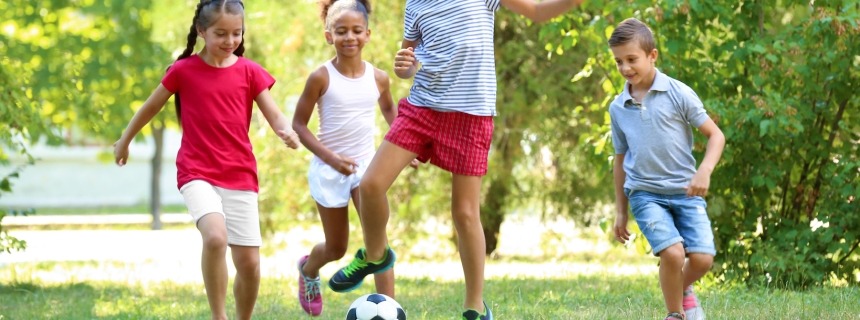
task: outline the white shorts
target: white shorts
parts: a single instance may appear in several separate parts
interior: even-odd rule
[[[372,158],[357,161],[358,166],[354,174],[346,176],[337,171],[332,167],[325,163],[317,157],[313,157],[309,169],[308,178],[310,193],[314,200],[322,206],[328,208],[341,208],[347,206],[353,189],[357,188]]]
[[[226,189],[214,186],[204,180],[194,180],[187,183],[180,188],[180,192],[184,198],[188,211],[191,215],[196,225],[203,216],[212,213],[219,213],[224,217],[227,230],[227,243],[232,245],[249,246],[262,246],[262,240],[259,223],[258,196],[257,192]]]

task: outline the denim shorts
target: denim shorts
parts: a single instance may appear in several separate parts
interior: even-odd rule
[[[685,194],[664,195],[640,190],[633,190],[625,189],[633,215],[640,229],[652,248],[652,252],[656,256],[663,250],[677,243],[682,242],[686,253],[698,253],[716,255],[713,232],[706,210],[707,206],[705,200],[698,196],[690,197]]]

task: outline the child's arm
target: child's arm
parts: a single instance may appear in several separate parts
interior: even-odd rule
[[[725,137],[720,129],[711,119],[707,119],[698,129],[708,140],[704,157],[698,169],[687,188],[687,196],[706,196],[709,188],[710,180],[710,176],[719,160],[721,156],[725,143]]]
[[[585,0],[546,0],[539,2],[532,0],[501,0],[501,4],[505,7],[514,12],[522,15],[537,23],[544,22],[563,13],[572,8],[581,4]]]
[[[345,175],[349,175],[355,172],[357,164],[354,160],[347,157],[343,157],[338,154],[333,152],[321,143],[309,129],[308,124],[316,104],[320,98],[326,91],[329,83],[328,74],[324,66],[315,71],[309,76],[302,94],[298,100],[292,123],[292,127],[298,135],[299,139],[304,146],[324,162],[336,170]]]
[[[268,89],[265,89],[254,99],[270,126],[289,148],[296,149],[298,146],[299,142],[295,132],[288,126],[288,120],[278,108]]]
[[[418,41],[414,40],[408,40],[404,39],[402,42],[401,49],[396,53],[394,67],[395,74],[402,79],[408,79],[414,76],[418,69],[418,62],[414,53],[414,48],[418,45]]]
[[[620,242],[624,243],[629,240],[630,234],[629,230],[627,229],[628,217],[628,199],[624,191],[624,186],[626,175],[623,166],[625,154],[616,154],[613,165],[613,171],[615,195],[616,219],[614,227],[614,232],[616,239]]]
[[[136,135],[144,126],[150,122],[153,117],[159,113],[169,98],[173,93],[167,90],[163,85],[159,84],[133,117],[118,141],[114,143],[114,152],[116,165],[124,166],[127,162],[128,156],[128,146]]]
[[[394,104],[390,90],[390,80],[387,73],[379,69],[375,69],[375,77],[380,94],[378,101],[382,114],[384,118],[390,127],[394,120],[397,114],[397,110]]]

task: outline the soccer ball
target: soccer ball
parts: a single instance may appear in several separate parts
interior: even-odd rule
[[[393,299],[383,294],[371,293],[360,297],[353,302],[350,307],[346,316],[346,320],[405,320],[406,316],[405,312],[401,306]]]

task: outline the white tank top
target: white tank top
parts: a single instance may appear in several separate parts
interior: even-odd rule
[[[327,90],[320,98],[318,104],[320,121],[319,130],[317,136],[320,142],[335,153],[359,160],[371,157],[375,150],[375,142],[374,138],[377,128],[375,124],[375,113],[380,95],[375,78],[375,68],[366,61],[364,74],[358,78],[349,78],[338,72],[331,62],[327,61],[324,65],[329,73],[329,84]]]

